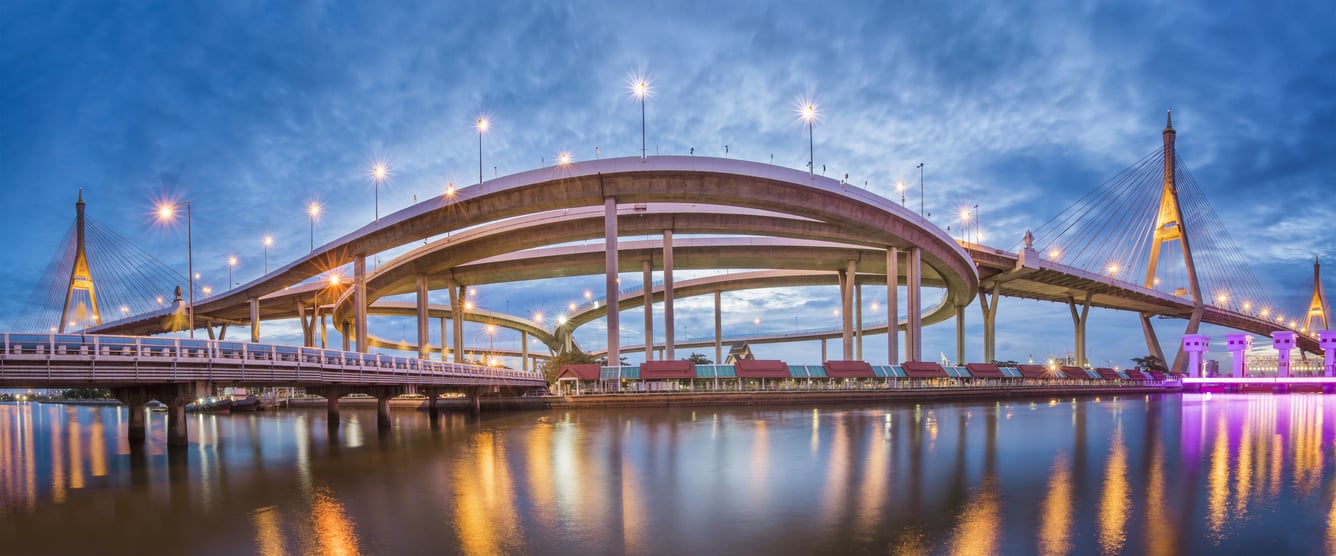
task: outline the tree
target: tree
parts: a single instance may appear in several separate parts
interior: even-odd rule
[[[1011,368],[1019,367],[1019,363],[1017,361],[1005,360],[994,360],[990,363],[998,367]]]
[[[689,361],[694,364],[703,364],[707,365],[714,363],[704,354],[693,352],[686,358],[683,360]]]
[[[542,363],[540,369],[544,374],[548,383],[551,384],[556,381],[556,376],[562,366],[568,365],[585,364],[601,364],[602,360],[597,359],[585,352],[577,350],[573,350],[557,354]]]
[[[1168,368],[1160,358],[1154,355],[1149,355],[1142,357],[1134,357],[1131,360],[1139,370],[1150,370],[1162,372],[1167,372]]]

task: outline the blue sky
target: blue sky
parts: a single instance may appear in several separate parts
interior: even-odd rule
[[[392,162],[395,179],[379,192],[382,215],[439,192],[445,183],[477,180],[475,116],[487,112],[496,123],[486,138],[486,173],[508,174],[537,167],[567,148],[579,159],[639,154],[639,105],[626,94],[627,76],[643,71],[654,83],[647,109],[650,153],[732,156],[799,168],[806,162],[806,133],[794,118],[793,102],[806,94],[818,99],[823,117],[815,132],[816,164],[890,197],[897,178],[917,187],[916,163],[925,162],[926,204],[940,217],[960,205],[980,204],[985,242],[1005,248],[1088,191],[1158,147],[1166,109],[1173,109],[1179,151],[1278,305],[1301,311],[1311,290],[1311,257],[1330,254],[1331,192],[1336,172],[1336,43],[1329,39],[1336,8],[1331,2],[1292,2],[1280,7],[1244,2],[845,2],[836,3],[496,2],[480,3],[26,2],[0,3],[0,152],[5,153],[0,226],[12,241],[1,281],[0,324],[14,320],[71,222],[77,189],[84,186],[91,216],[173,267],[185,268],[179,237],[153,228],[145,216],[151,198],[165,192],[192,199],[198,271],[221,277],[228,253],[240,256],[237,281],[260,274],[263,234],[275,236],[270,265],[305,254],[310,230],[302,207],[314,198],[326,206],[315,232],[317,244],[341,236],[374,217],[367,162],[379,156]],[[1070,319],[1063,305],[1002,300],[998,356],[1017,359],[1066,352],[1071,344]],[[1095,310],[1091,317],[1090,360],[1121,364],[1145,351],[1134,315]],[[797,297],[817,321],[835,305],[833,290],[740,294],[730,301],[735,323],[771,327],[769,300]],[[953,353],[954,327],[948,321],[926,333],[925,354]],[[765,348],[760,356],[815,361],[815,345]],[[482,295],[529,307],[536,288],[498,288]],[[602,283],[595,277],[570,283],[572,300]],[[1161,320],[1159,335],[1171,343],[1183,324]],[[979,338],[979,312],[968,310],[969,336]],[[971,361],[982,356],[980,339],[967,347]],[[294,334],[294,326],[276,326],[276,339]]]

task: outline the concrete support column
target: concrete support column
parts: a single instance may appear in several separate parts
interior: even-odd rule
[[[362,255],[357,255],[354,260],[354,308],[355,320],[354,324],[356,336],[356,348],[359,353],[368,353],[367,336],[368,338],[367,323],[366,290],[366,258]]]
[[[1076,366],[1084,366],[1086,363],[1086,326],[1092,293],[1087,291],[1083,301],[1079,305],[1074,298],[1069,296],[1068,303],[1074,326],[1074,348],[1075,352]],[[1078,306],[1080,307],[1079,313]]]
[[[528,371],[530,367],[529,368],[530,361],[528,349],[529,341],[529,335],[527,331],[521,331],[521,370]]]
[[[907,269],[908,273],[907,282],[907,317],[906,344],[905,348],[907,361],[922,361],[922,297],[921,248],[913,247],[908,254]]]
[[[315,343],[315,319],[314,310],[308,313],[306,305],[300,301],[296,302],[299,321],[303,334],[303,347],[314,347]],[[209,334],[211,340],[214,334],[210,326]]]
[[[1162,364],[1167,364],[1162,348],[1159,342],[1151,321],[1153,315],[1149,313],[1143,313],[1140,315],[1143,334],[1147,345],[1148,355],[1152,355],[1158,358]]]
[[[714,293],[714,320],[715,342],[715,357],[714,362],[717,364],[723,364],[722,353],[722,349],[721,314],[721,291],[717,289]]]
[[[1336,377],[1336,331],[1319,331],[1319,344],[1324,352],[1324,371],[1323,376],[1328,377]]]
[[[428,407],[429,417],[432,422],[438,421],[439,413],[439,407],[438,403],[441,392],[439,390],[432,388],[422,388],[418,390],[428,398]]]
[[[825,338],[821,338],[820,342],[821,344],[821,362],[825,363],[824,362],[828,360],[828,340]]]
[[[1296,344],[1296,333],[1291,331],[1276,331],[1272,333],[1273,345],[1277,351],[1278,361],[1278,377],[1287,377],[1291,376],[1291,353]]]
[[[996,360],[996,312],[1000,285],[995,282],[992,286],[991,299],[983,286],[979,291],[979,298],[983,321],[984,354],[983,363],[990,363]]]
[[[182,396],[174,396],[167,400],[158,400],[168,404],[167,445],[181,447],[188,446],[188,430],[185,413],[185,406],[189,404],[191,400]]]
[[[1210,338],[1202,335],[1194,334],[1188,334],[1183,337],[1182,342],[1182,347],[1185,352],[1189,354],[1189,364],[1187,376],[1194,378],[1202,378],[1202,362],[1203,354],[1209,351],[1209,346]],[[1286,353],[1286,359],[1288,359],[1288,353]]]
[[[463,363],[465,355],[463,326],[465,319],[465,309],[467,289],[461,284],[451,288],[451,299],[452,321],[453,361],[457,363]]]
[[[956,365],[963,365],[966,363],[965,358],[965,305],[958,305],[956,308],[955,322],[956,320]]]
[[[260,323],[259,298],[250,298],[248,301],[251,335],[251,343],[260,343]]]
[[[428,280],[426,274],[417,274],[416,279],[417,294],[416,299],[417,335],[418,353],[419,359],[425,360],[429,359],[430,351],[429,330]]]
[[[115,388],[111,390],[113,397],[128,407],[128,438],[133,443],[142,443],[146,437],[146,427],[145,404],[153,399],[145,393],[143,388]]]
[[[864,360],[863,345],[863,313],[862,290],[861,284],[855,284],[855,318],[854,335],[856,343],[856,356],[857,360]]]
[[[620,353],[619,291],[618,276],[619,262],[618,241],[617,203],[615,198],[609,196],[605,201],[605,277],[607,336],[607,361],[609,366],[619,365]]]
[[[1204,312],[1204,306],[1198,299],[1190,317],[1185,332],[1186,335],[1192,335],[1197,334]],[[1176,357],[1171,368],[1172,371],[1182,373],[1183,369],[1187,362],[1182,345],[1180,344]],[[1190,275],[1193,271],[1191,265],[1188,269]],[[1188,266],[1192,264],[1189,258]]]
[[[1252,347],[1253,337],[1249,334],[1226,334],[1227,349],[1232,353],[1232,377],[1242,378],[1247,376],[1247,371],[1246,354]]]
[[[377,397],[377,427],[381,429],[387,429],[391,427],[391,420],[389,410],[389,406],[390,396],[384,396],[380,397]]]
[[[672,230],[663,230],[663,257],[664,263],[663,276],[664,302],[665,360],[675,360],[674,308],[673,257]]]
[[[652,265],[650,260],[647,259],[642,262],[642,276],[643,290],[645,350],[645,360],[649,361],[653,359],[653,326],[652,305],[653,301],[652,288]]]
[[[898,247],[889,247],[886,252],[886,273],[887,295],[888,356],[887,358],[888,364],[894,365],[900,362],[899,356],[898,325],[899,299],[898,292],[899,274]]]
[[[841,283],[841,296],[842,312],[841,316],[842,360],[853,360],[853,294],[856,275],[856,261],[849,259],[843,272]]]
[[[345,321],[344,325],[341,330],[341,335],[342,351],[346,352],[351,351],[351,324]]]
[[[321,314],[319,318],[320,324],[320,349],[328,349],[328,338],[327,315]]]

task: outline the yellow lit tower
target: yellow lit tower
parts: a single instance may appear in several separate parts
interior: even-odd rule
[[[80,189],[78,200],[76,204],[76,234],[74,263],[72,269],[58,328],[61,333],[65,332],[67,327],[75,322],[70,319],[71,304],[76,291],[87,292],[88,302],[86,307],[80,302],[76,307],[75,319],[81,323],[87,323],[90,316],[93,323],[101,323],[100,311],[97,301],[94,284],[86,257],[85,246],[85,204],[82,199],[82,189]]]
[[[1172,126],[1171,114],[1167,114],[1166,127],[1163,132],[1164,152],[1164,162],[1163,183],[1160,206],[1154,228],[1148,267],[1144,287],[1153,289],[1162,245],[1176,240],[1180,244],[1194,308],[1191,314],[1185,334],[1197,334],[1204,309],[1197,276],[1182,212],[1175,179],[1175,143],[1176,133]],[[1181,345],[1171,368],[1174,372],[1181,372],[1187,364]]]
[[[1313,335],[1320,331],[1332,330],[1328,319],[1329,305],[1323,284],[1320,275],[1320,262],[1315,256],[1314,271],[1314,291],[1305,318],[1303,332]]]

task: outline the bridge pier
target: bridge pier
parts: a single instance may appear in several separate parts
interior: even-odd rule
[[[886,253],[886,270],[887,304],[886,308],[888,325],[888,364],[894,365],[900,362],[899,356],[898,327],[899,298],[898,294],[899,272],[898,249],[894,247],[888,247]]]
[[[148,401],[155,400],[168,405],[167,446],[188,446],[188,433],[185,417],[185,406],[195,399],[212,393],[212,384],[205,381],[113,388],[112,392],[114,397],[129,407],[128,436],[132,443],[143,442],[146,437],[146,419],[144,415],[144,406]]]
[[[1086,363],[1086,326],[1091,302],[1092,292],[1086,292],[1083,302],[1078,304],[1074,297],[1068,296],[1068,303],[1074,326],[1074,333],[1075,365],[1083,367]]]
[[[306,393],[317,395],[323,397],[327,400],[327,417],[330,427],[337,427],[340,421],[340,410],[339,399],[347,394],[351,393],[350,388],[343,386],[310,386],[306,388]]]
[[[645,346],[645,361],[653,360],[654,353],[653,346],[653,313],[652,308],[653,302],[652,287],[652,261],[648,258],[644,258],[642,262],[643,306]]]
[[[437,421],[439,417],[439,407],[438,403],[441,392],[435,388],[425,387],[421,387],[417,390],[428,398],[428,408],[429,418],[433,423]]]
[[[922,279],[921,257],[922,253],[920,247],[914,247],[909,250],[907,260],[907,322],[905,353],[905,361],[922,361],[922,293],[921,289]]]
[[[663,262],[664,318],[665,350],[663,360],[675,360],[675,336],[673,280],[673,233],[670,228],[663,231]]]
[[[404,388],[399,386],[375,386],[366,388],[366,393],[377,399],[377,427],[381,429],[387,429],[391,427],[392,423],[389,411],[389,403],[390,399],[404,393]]]
[[[856,273],[856,260],[848,260],[845,268],[839,274],[839,279],[841,303],[841,328],[842,360],[853,360],[853,339],[852,335],[853,313],[853,292]]]
[[[993,282],[991,296],[984,287],[980,287],[979,296],[984,328],[983,332],[984,348],[983,362],[990,363],[996,360],[996,318],[1000,284]]]

